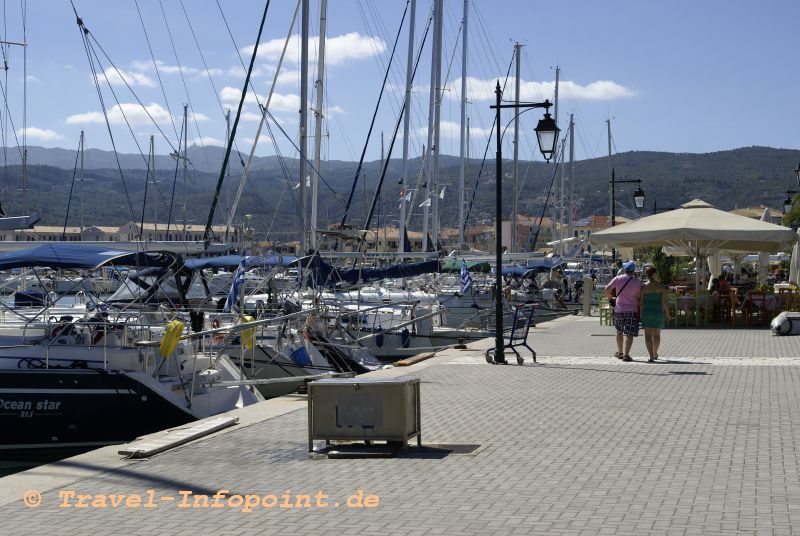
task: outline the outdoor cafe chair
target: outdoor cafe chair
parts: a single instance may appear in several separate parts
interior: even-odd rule
[[[750,291],[745,301],[745,321],[748,326],[752,324],[756,320],[760,323],[765,323],[768,321],[767,302],[768,298],[765,292]]]
[[[704,326],[708,324],[709,311],[711,308],[711,296],[707,290],[696,290],[694,294],[694,307],[690,309],[686,313],[690,313],[693,317],[695,325],[699,326],[702,318],[702,322]]]

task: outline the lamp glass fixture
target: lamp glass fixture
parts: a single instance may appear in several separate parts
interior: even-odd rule
[[[633,196],[637,209],[642,209],[644,205],[645,198],[645,194],[639,185],[635,191]]]
[[[558,137],[559,129],[549,113],[545,113],[544,118],[539,121],[535,129],[540,151],[547,162],[549,162],[556,150],[556,145]]]

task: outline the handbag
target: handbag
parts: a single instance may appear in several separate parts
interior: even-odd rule
[[[618,294],[616,291],[616,289],[612,289],[612,296],[609,300],[609,304],[611,308],[615,308],[616,304],[616,298]],[[620,294],[631,280],[635,278],[632,276],[626,282],[620,290],[619,293]]]

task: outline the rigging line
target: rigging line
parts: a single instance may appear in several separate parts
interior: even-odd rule
[[[175,195],[178,179],[178,175],[181,162],[181,158],[175,158],[175,168],[171,195],[168,214],[167,227],[166,232],[169,234],[172,221],[172,217],[174,206]],[[175,154],[180,154],[180,150],[183,149],[184,129],[184,123],[182,120],[181,125],[181,130],[178,139],[178,149]]]
[[[492,139],[493,134],[496,127],[496,121],[493,121],[493,123],[489,133],[482,160],[475,183],[469,205],[465,216],[463,225],[464,232],[466,232],[466,228],[476,195],[479,183],[486,160],[486,158]],[[502,90],[504,92],[509,80],[511,68],[514,61],[514,52],[509,62]],[[503,180],[500,178],[496,178],[496,180]]]
[[[283,128],[277,120],[272,114],[272,113],[265,109],[265,112],[269,118],[273,121],[280,131],[286,138],[290,143],[295,150],[299,152],[299,148],[294,142],[294,141]],[[317,175],[328,188],[334,196],[335,198],[339,199],[338,195],[329,183],[322,176],[314,167],[312,162],[307,158],[305,160],[310,169]]]
[[[553,187],[560,165],[559,163],[565,150],[565,144],[561,143],[561,156],[556,158],[553,173],[550,184],[547,191],[547,195],[541,212],[534,236],[531,241],[530,235],[533,230],[533,226],[529,229],[529,240],[528,242],[530,251],[534,251],[536,247],[543,220],[551,194],[553,191]]]
[[[145,185],[143,195],[141,217],[140,224],[143,229],[144,227],[145,211],[147,204],[147,198],[148,186],[150,181],[151,169],[152,162],[150,157],[151,155],[149,152],[148,156],[146,176]],[[154,225],[158,225],[156,221],[153,221]],[[153,182],[155,183],[155,178],[153,178]]]
[[[281,196],[275,209],[271,223],[267,231],[266,237],[268,238],[272,232],[275,220],[278,214],[280,204],[287,190],[288,190],[297,210],[300,201],[293,188],[291,177],[291,172],[282,154],[275,138],[272,132],[270,124],[267,121],[266,125],[275,151],[278,159],[284,181],[286,184],[286,188],[281,191]]]
[[[142,15],[139,7],[138,0],[134,0],[135,5],[150,54],[162,94],[170,119],[176,138],[178,137],[177,128],[175,122],[164,87],[163,82],[160,75],[160,71],[156,60],[153,51]]]
[[[379,35],[384,41],[388,41],[388,32],[381,29],[384,28],[380,19],[371,9],[372,5],[367,1],[366,13],[362,4],[361,0],[358,0],[357,4],[362,21],[367,29],[367,33],[371,35]],[[396,66],[393,63],[387,66],[383,55],[379,54],[374,42],[370,40],[370,46],[373,52],[373,57],[381,70],[394,70],[391,75],[396,79],[398,75]],[[396,108],[399,104],[399,100],[393,92],[394,101],[390,101],[390,106],[393,106],[392,112],[396,113]],[[390,85],[397,85],[396,80],[393,80]],[[371,18],[376,29],[369,23]]]
[[[2,91],[3,97],[5,104],[5,108],[7,117],[6,122],[6,128],[9,122],[10,122],[14,139],[17,144],[17,150],[20,156],[20,161],[22,161],[22,145],[19,140],[13,118],[8,111],[9,109],[8,107],[6,87],[0,84],[0,91]]]
[[[198,138],[199,144],[202,148],[202,154],[208,168],[212,169],[206,153],[202,134],[200,130],[194,110],[195,110],[190,97],[188,87],[185,78],[181,61],[178,56],[171,30],[167,19],[162,0],[159,0],[159,4],[160,8],[167,32],[168,37],[174,54],[180,76],[189,107],[192,111],[192,120],[194,121],[196,130],[198,134]],[[188,147],[184,149],[188,151]],[[188,131],[187,133],[187,140],[188,138]]]
[[[4,109],[0,119],[4,119],[2,123],[3,164],[4,168],[3,171],[4,185],[8,185],[8,157],[7,157],[9,112],[7,99],[5,97],[5,89],[3,89],[4,101]],[[7,55],[10,45],[4,44],[0,46],[0,51],[2,51],[4,75],[4,81],[6,87],[8,84],[8,60]],[[6,0],[3,0],[3,34],[7,39],[8,34],[7,27],[6,4]]]
[[[269,106],[271,102],[285,58],[287,48],[291,39],[292,32],[301,4],[298,0],[295,8],[287,34],[269,91],[266,99],[266,103],[262,106],[258,98],[257,93],[251,82],[250,87],[255,97],[259,108],[262,112],[259,122],[248,157],[247,163],[243,165],[242,175],[235,193],[233,203],[229,210],[228,218],[226,222],[226,239],[228,233],[231,228],[233,219],[242,195],[245,185],[248,181],[249,174],[255,155],[256,150],[263,126],[267,119],[264,112]],[[238,53],[238,47],[236,47],[234,40],[234,45]],[[241,153],[238,154],[241,162]],[[240,62],[242,61],[240,54],[239,56]]]
[[[395,125],[393,134],[383,166],[369,212],[365,222],[364,229],[368,230],[376,208],[376,205],[380,196],[381,190],[389,165],[400,125],[403,119],[404,112],[408,99],[405,99],[398,114],[398,117]],[[411,76],[413,82],[422,54],[422,47],[420,47]],[[366,238],[366,232],[362,237],[362,241]]]
[[[71,203],[78,166],[80,152],[76,150],[76,155],[75,162],[73,170],[73,174],[68,197],[64,222],[61,238],[61,240],[66,240],[66,231]],[[80,143],[78,148],[80,151]]]
[[[134,132],[130,123],[128,120],[121,103],[107,75],[105,70],[102,70],[103,76],[114,99],[117,104],[118,108],[123,119],[142,158],[146,164],[146,160],[138,139]],[[89,43],[89,51],[93,54],[98,67],[102,67],[100,59],[94,49]],[[99,78],[96,82],[99,84]],[[98,86],[98,92],[99,90],[99,85]]]
[[[370,125],[357,168],[350,193],[340,225],[340,229],[343,229],[348,216],[360,173],[362,169],[365,156],[374,126],[376,118],[385,89],[387,80],[389,75],[389,69],[387,69],[384,76],[378,100],[375,107]],[[407,0],[403,14],[394,43],[389,61],[390,66],[392,64],[397,46],[404,23],[410,2]]]
[[[89,41],[89,31],[85,26],[82,20],[78,15],[72,0],[70,1],[76,16],[76,20],[92,74],[93,82],[98,95],[106,126],[112,146],[126,199],[128,203],[131,216],[131,221],[135,221],[135,215],[122,168],[111,127],[105,103],[99,83],[99,80],[92,55],[91,45]],[[142,238],[142,234],[140,229],[138,234],[140,241]]]
[[[237,111],[231,131],[217,184],[205,229],[204,236],[204,240],[210,240],[212,236],[212,225],[214,214],[219,198],[221,187],[223,183],[230,156],[232,145],[232,141],[235,137],[247,92],[247,88],[249,84],[255,62],[260,41],[270,4],[270,0],[267,0],[260,24],[259,29],[249,67],[247,73]]]
[[[169,139],[152,116],[147,108],[135,92],[128,82],[103,48],[91,32],[86,29],[86,35],[97,47],[130,92],[134,98],[144,111],[155,127],[170,146],[173,147]],[[96,59],[98,66],[101,66],[99,56],[90,42],[89,46]],[[109,80],[105,69],[103,75],[109,85],[109,89],[114,93]],[[115,99],[120,106],[120,112],[124,113],[121,104],[115,95]],[[143,160],[145,159],[142,153]]]
[[[185,17],[202,62],[206,72],[207,77],[211,85],[217,101],[224,116],[225,112],[224,106],[220,98],[219,93],[216,88],[205,58],[196,35],[185,8],[183,0],[179,0],[180,5]],[[246,165],[241,157],[241,153],[234,139],[234,145],[242,167]]]

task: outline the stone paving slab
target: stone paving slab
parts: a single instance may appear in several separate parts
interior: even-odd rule
[[[613,358],[613,329],[587,318],[569,317],[531,329],[530,342],[539,355],[539,364],[487,366],[482,351],[493,341],[480,341],[465,351],[450,351],[418,366],[384,372],[392,375],[407,374],[422,379],[423,438],[425,443],[480,443],[477,453],[440,458],[338,459],[309,458],[306,451],[306,411],[300,408],[143,461],[133,461],[44,493],[39,508],[27,508],[21,501],[0,507],[0,533],[17,534],[284,534],[577,534],[794,534],[800,532],[800,422],[800,337],[772,337],[767,330],[664,330],[663,363],[623,363]],[[240,507],[179,508],[174,501],[157,501],[158,508],[62,508],[59,493],[128,494],[179,497],[181,489],[211,496],[221,488],[244,495],[327,494],[328,506],[299,508],[260,507],[246,513]],[[379,498],[376,508],[348,508],[347,499],[360,491]],[[642,356],[645,344],[640,339],[634,345]]]

